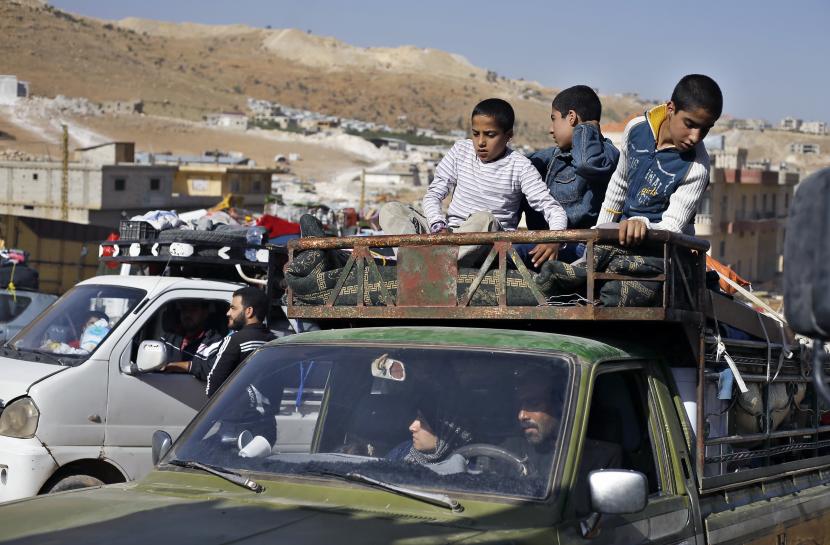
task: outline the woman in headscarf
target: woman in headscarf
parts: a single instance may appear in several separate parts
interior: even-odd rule
[[[460,473],[466,469],[466,460],[460,455],[450,456],[456,449],[470,442],[472,435],[459,422],[457,413],[451,410],[446,401],[440,402],[428,395],[419,405],[416,415],[409,427],[412,438],[392,449],[386,457],[390,460],[403,461],[423,465],[440,474]]]

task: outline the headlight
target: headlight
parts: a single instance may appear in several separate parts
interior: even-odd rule
[[[39,411],[33,401],[30,397],[24,397],[14,401],[5,407],[0,415],[0,435],[18,438],[30,438],[34,436],[37,428],[39,417]]]

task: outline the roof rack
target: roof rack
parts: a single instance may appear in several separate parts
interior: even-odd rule
[[[707,302],[705,295],[705,254],[709,247],[709,242],[694,237],[662,231],[649,231],[643,248],[662,258],[663,274],[640,276],[594,271],[593,260],[598,244],[619,246],[617,229],[592,229],[559,231],[525,231],[328,238],[301,238],[288,243],[288,267],[299,251],[344,249],[352,253],[340,271],[336,284],[328,293],[324,305],[307,305],[297,300],[290,285],[287,292],[287,317],[318,320],[337,319],[484,319],[680,321],[702,324]],[[551,306],[533,280],[530,273],[516,253],[515,243],[586,242],[587,272],[586,305]],[[659,282],[663,288],[659,305],[649,307],[603,307],[596,304],[595,297],[600,293],[597,283],[611,280]],[[379,282],[381,304],[368,304],[367,290],[371,278],[382,278],[373,249],[398,247],[398,256],[395,278],[396,296],[392,296],[386,282]],[[467,245],[484,245],[492,248],[466,291],[459,292],[458,247]],[[535,299],[536,305],[515,306],[507,304],[508,267],[514,267]],[[471,301],[494,263],[497,304],[488,306],[472,306]],[[357,296],[355,305],[339,305],[348,275],[356,267]]]
[[[190,276],[198,276],[204,278],[236,279],[251,284],[266,286],[270,299],[279,298],[277,282],[269,282],[269,279],[278,278],[287,259],[287,250],[285,246],[268,244],[255,245],[247,244],[242,237],[235,239],[216,237],[216,240],[195,240],[189,237],[194,231],[181,230],[181,236],[170,236],[163,240],[157,239],[124,239],[101,242],[99,248],[99,260],[105,263],[110,262],[135,265],[160,265],[184,271]]]

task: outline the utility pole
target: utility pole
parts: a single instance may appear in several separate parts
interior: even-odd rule
[[[69,156],[69,146],[68,127],[66,124],[62,124],[62,169],[61,192],[61,219],[68,222],[69,216],[68,202],[69,184],[69,174],[68,170]]]
[[[366,170],[362,168],[361,175],[361,188],[359,208],[359,218],[363,218],[364,214],[365,196],[365,180]]]

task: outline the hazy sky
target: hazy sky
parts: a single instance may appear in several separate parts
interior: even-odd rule
[[[725,92],[725,112],[738,117],[763,117],[775,123],[784,115],[830,121],[830,3],[826,0],[782,1],[700,0],[673,2],[570,0],[459,1],[329,0],[282,1],[278,0],[144,0],[135,3],[122,0],[50,0],[53,5],[70,12],[107,19],[119,19],[127,16],[211,24],[240,23],[259,27],[296,28],[334,37],[353,45],[391,47],[405,45],[435,48],[464,55],[474,64],[509,77],[531,79],[556,88],[582,83],[598,87],[603,94],[636,91],[646,98],[667,99],[675,82],[686,73],[699,72],[713,76]]]

